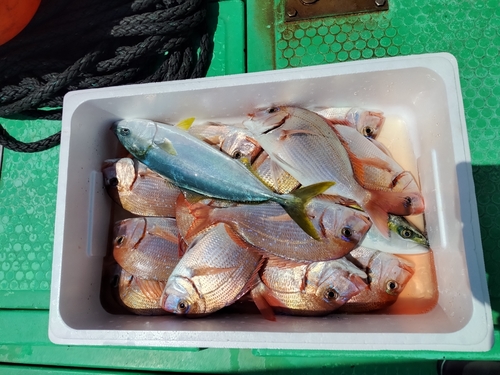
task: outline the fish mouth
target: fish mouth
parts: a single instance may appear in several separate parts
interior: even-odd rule
[[[119,121],[114,122],[110,127],[110,130],[114,133],[116,134],[118,126]]]

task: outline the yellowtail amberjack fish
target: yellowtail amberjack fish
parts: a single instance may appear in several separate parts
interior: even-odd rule
[[[332,181],[322,182],[305,187],[290,194],[282,195],[275,193],[268,188],[241,163],[222,153],[183,130],[177,127],[143,119],[120,120],[113,125],[112,129],[124,147],[136,158],[156,172],[164,176],[180,188],[195,192],[210,197],[238,202],[253,203],[272,201],[279,203],[299,225],[304,231],[314,238],[318,238],[317,232],[305,213],[305,206],[311,197],[320,194],[336,183]]]

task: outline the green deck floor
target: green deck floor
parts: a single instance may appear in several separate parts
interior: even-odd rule
[[[335,369],[335,374],[436,374],[436,359],[500,360],[500,331],[498,319],[500,308],[500,232],[497,219],[500,209],[500,2],[496,0],[473,1],[450,0],[424,0],[417,2],[406,0],[389,0],[390,10],[386,12],[325,18],[286,24],[283,20],[283,1],[248,0],[244,1],[220,1],[212,6],[212,16],[218,20],[214,56],[209,75],[220,75],[383,57],[445,51],[453,54],[458,60],[471,153],[488,281],[495,326],[495,345],[491,351],[483,353],[407,352],[353,352],[214,349],[172,350],[165,349],[63,346],[51,344],[47,336],[49,298],[59,147],[36,154],[18,154],[5,149],[0,185],[0,374],[37,373],[70,374],[116,374],[118,369],[134,370],[132,374],[164,370],[184,372],[237,372],[257,373],[267,369],[285,373],[325,373],[326,369]],[[21,140],[34,141],[60,130],[60,122],[39,120],[23,121],[0,119],[10,133]]]

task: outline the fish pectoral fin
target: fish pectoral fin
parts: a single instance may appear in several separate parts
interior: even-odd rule
[[[352,153],[353,152],[348,151],[349,158],[355,175],[356,180],[363,186],[366,184],[365,175],[365,167],[369,166],[388,172],[392,171],[390,164],[381,159],[377,158],[359,158]],[[388,190],[392,186],[387,186]]]
[[[286,213],[281,214],[283,215],[273,216],[269,216],[264,218],[264,221],[283,222],[289,221],[292,220],[290,216]]]
[[[183,130],[185,130],[187,131],[191,126],[194,123],[195,119],[194,117],[192,117],[182,120],[175,125],[177,127]]]
[[[289,137],[293,135],[307,134],[308,135],[320,135],[315,132],[311,130],[305,129],[285,129],[281,131],[279,138],[280,141],[284,140]]]
[[[388,148],[383,144],[379,141],[375,139],[371,138],[367,138],[383,152],[388,156],[392,158],[392,155]]]
[[[337,262],[342,265],[342,268],[346,270],[352,274],[366,279],[368,274],[351,262],[344,257],[342,258],[337,259]]]
[[[166,138],[161,139],[163,140],[155,140],[153,141],[157,147],[170,154],[175,156],[176,154],[177,156],[177,152],[174,147],[171,141]]]
[[[224,273],[232,273],[238,269],[240,267],[237,266],[233,267],[222,268],[212,267],[202,267],[194,269],[191,270],[191,277],[202,276],[212,275],[216,275]]]
[[[276,153],[274,152],[272,152],[268,155],[270,155],[271,159],[273,162],[277,162],[283,165],[284,165],[289,169],[293,170],[298,171],[297,168],[288,163],[281,157]],[[281,167],[279,164],[278,165],[281,169]]]
[[[279,268],[286,269],[305,264],[303,263],[275,256],[268,256],[266,264],[266,267],[273,268]]]
[[[147,233],[154,236],[159,237],[168,241],[172,243],[178,243],[178,237],[177,235],[157,227],[155,224],[152,228],[147,229]]]
[[[161,298],[166,282],[162,282],[155,280],[150,280],[138,278],[134,278],[137,285],[143,294],[148,298],[152,300],[158,300]]]

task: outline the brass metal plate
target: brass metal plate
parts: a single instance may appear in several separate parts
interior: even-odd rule
[[[389,8],[388,0],[285,0],[285,11],[284,13],[286,22],[290,22],[295,21],[315,18],[333,16],[356,13],[372,12],[379,11],[388,10]]]

